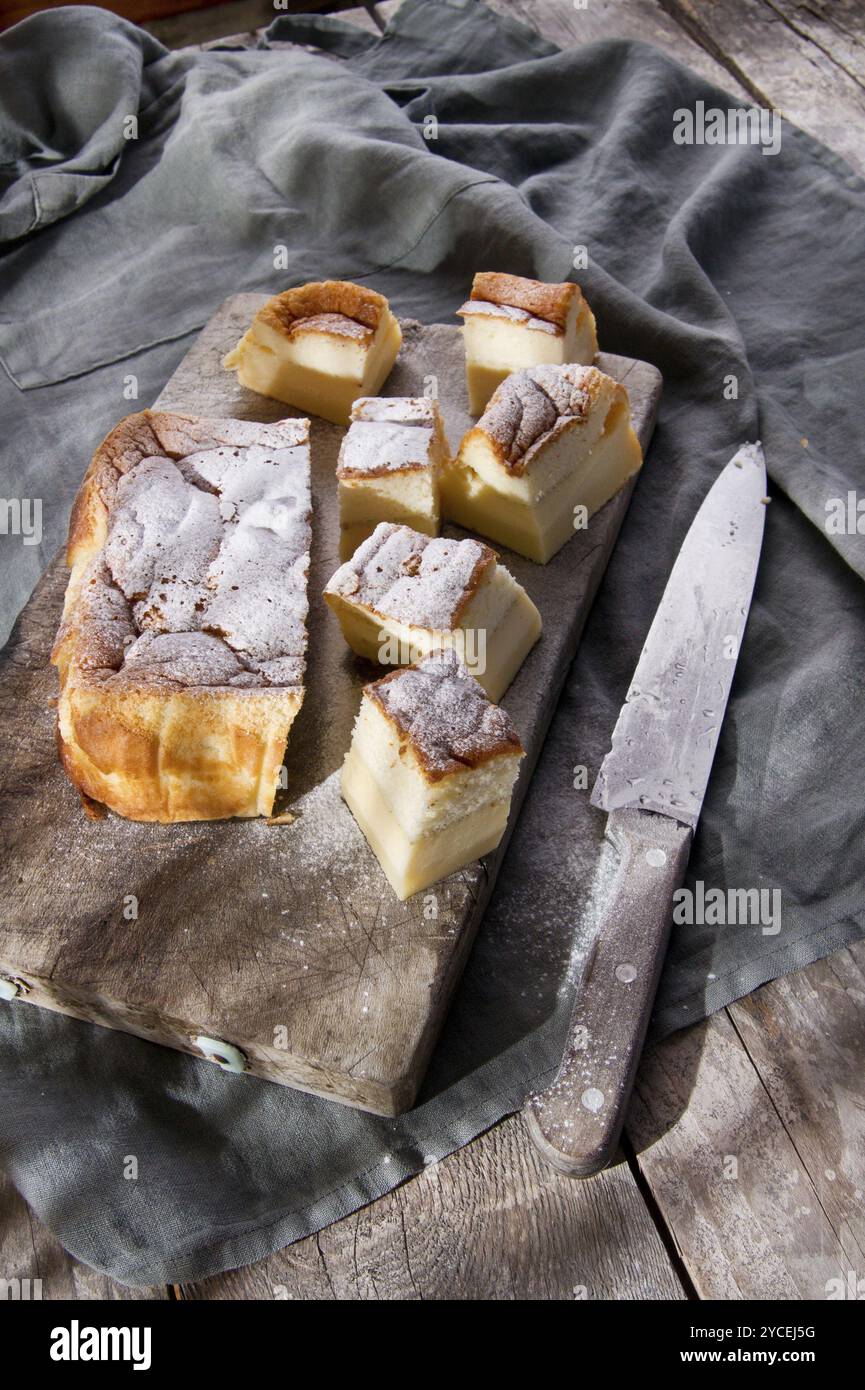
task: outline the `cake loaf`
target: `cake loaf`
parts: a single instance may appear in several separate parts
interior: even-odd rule
[[[303,700],[310,535],[309,421],[291,419],[269,425],[145,410],[122,419],[97,449],[73,508],[67,551],[71,575],[52,659],[59,671],[58,741],[64,769],[80,791],[131,820],[170,822],[270,814],[288,733]]]

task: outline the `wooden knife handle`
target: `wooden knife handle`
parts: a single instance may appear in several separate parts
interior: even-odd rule
[[[606,833],[620,854],[620,861],[576,1000],[561,1068],[550,1089],[531,1098],[526,1109],[528,1127],[536,1146],[555,1167],[572,1176],[589,1176],[607,1165],[614,1156],[656,992],[671,925],[673,893],[683,882],[694,831],[667,817],[642,810],[622,809],[609,814]]]

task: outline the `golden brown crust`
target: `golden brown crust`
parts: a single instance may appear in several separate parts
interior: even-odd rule
[[[328,280],[323,282],[313,282],[290,289],[274,297],[258,311],[255,319],[288,338],[308,327],[308,321],[337,315],[353,321],[364,329],[364,338],[371,338],[389,307],[385,297],[367,287],[348,282]],[[330,331],[325,322],[318,325],[320,331]]]
[[[560,330],[564,330],[569,310],[574,300],[582,298],[580,287],[573,282],[547,283],[521,277],[495,272],[478,272],[474,277],[470,299],[519,308],[536,317],[553,324]]]
[[[104,538],[104,527],[118,477],[146,457],[161,450],[150,421],[151,411],[130,414],[112,428],[96,449],[73,505],[68,534],[66,560],[71,568],[82,555],[98,550]]]
[[[397,669],[365,687],[364,692],[396,730],[401,744],[410,746],[425,780],[435,783],[450,775],[479,767],[499,756],[523,756],[524,752],[517,732],[506,711],[492,702],[451,648],[428,655],[412,666]]]
[[[168,694],[146,687],[109,691],[99,682],[77,673],[62,686],[58,715],[58,743],[65,772],[79,792],[131,820],[168,823],[270,814],[288,733],[303,697],[298,690],[258,690],[243,692],[187,690]]]

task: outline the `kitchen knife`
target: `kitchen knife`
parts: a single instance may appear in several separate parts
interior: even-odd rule
[[[574,1176],[588,1176],[608,1164],[614,1155],[652,1009],[671,924],[673,894],[682,884],[731,686],[758,565],[765,517],[766,474],[762,448],[745,444],[732,458],[707,494],[683,543],[656,613],[590,799],[608,813],[606,835],[618,851],[619,862],[580,981],[561,1067],[551,1088],[529,1099],[526,1110],[528,1127],[538,1148],[558,1169]]]

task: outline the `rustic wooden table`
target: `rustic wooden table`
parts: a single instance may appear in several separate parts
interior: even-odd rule
[[[703,1023],[672,1036],[643,1057],[618,1165],[587,1182],[563,1178],[539,1159],[518,1116],[507,1119],[471,1144],[367,1208],[257,1264],[193,1285],[132,1291],[72,1260],[11,1188],[0,1185],[0,1276],[42,1277],[45,1298],[192,1299],[458,1299],[826,1298],[828,1280],[865,1277],[865,942],[763,988]],[[611,36],[647,39],[743,99],[773,106],[865,172],[861,134],[865,112],[865,5],[862,0],[592,0],[581,10],[570,0],[493,0],[493,7],[532,24],[563,47]],[[199,44],[265,25],[273,12],[267,0],[234,0],[228,4],[146,26],[173,47]],[[391,0],[339,16],[372,31],[381,30],[400,0]]]

